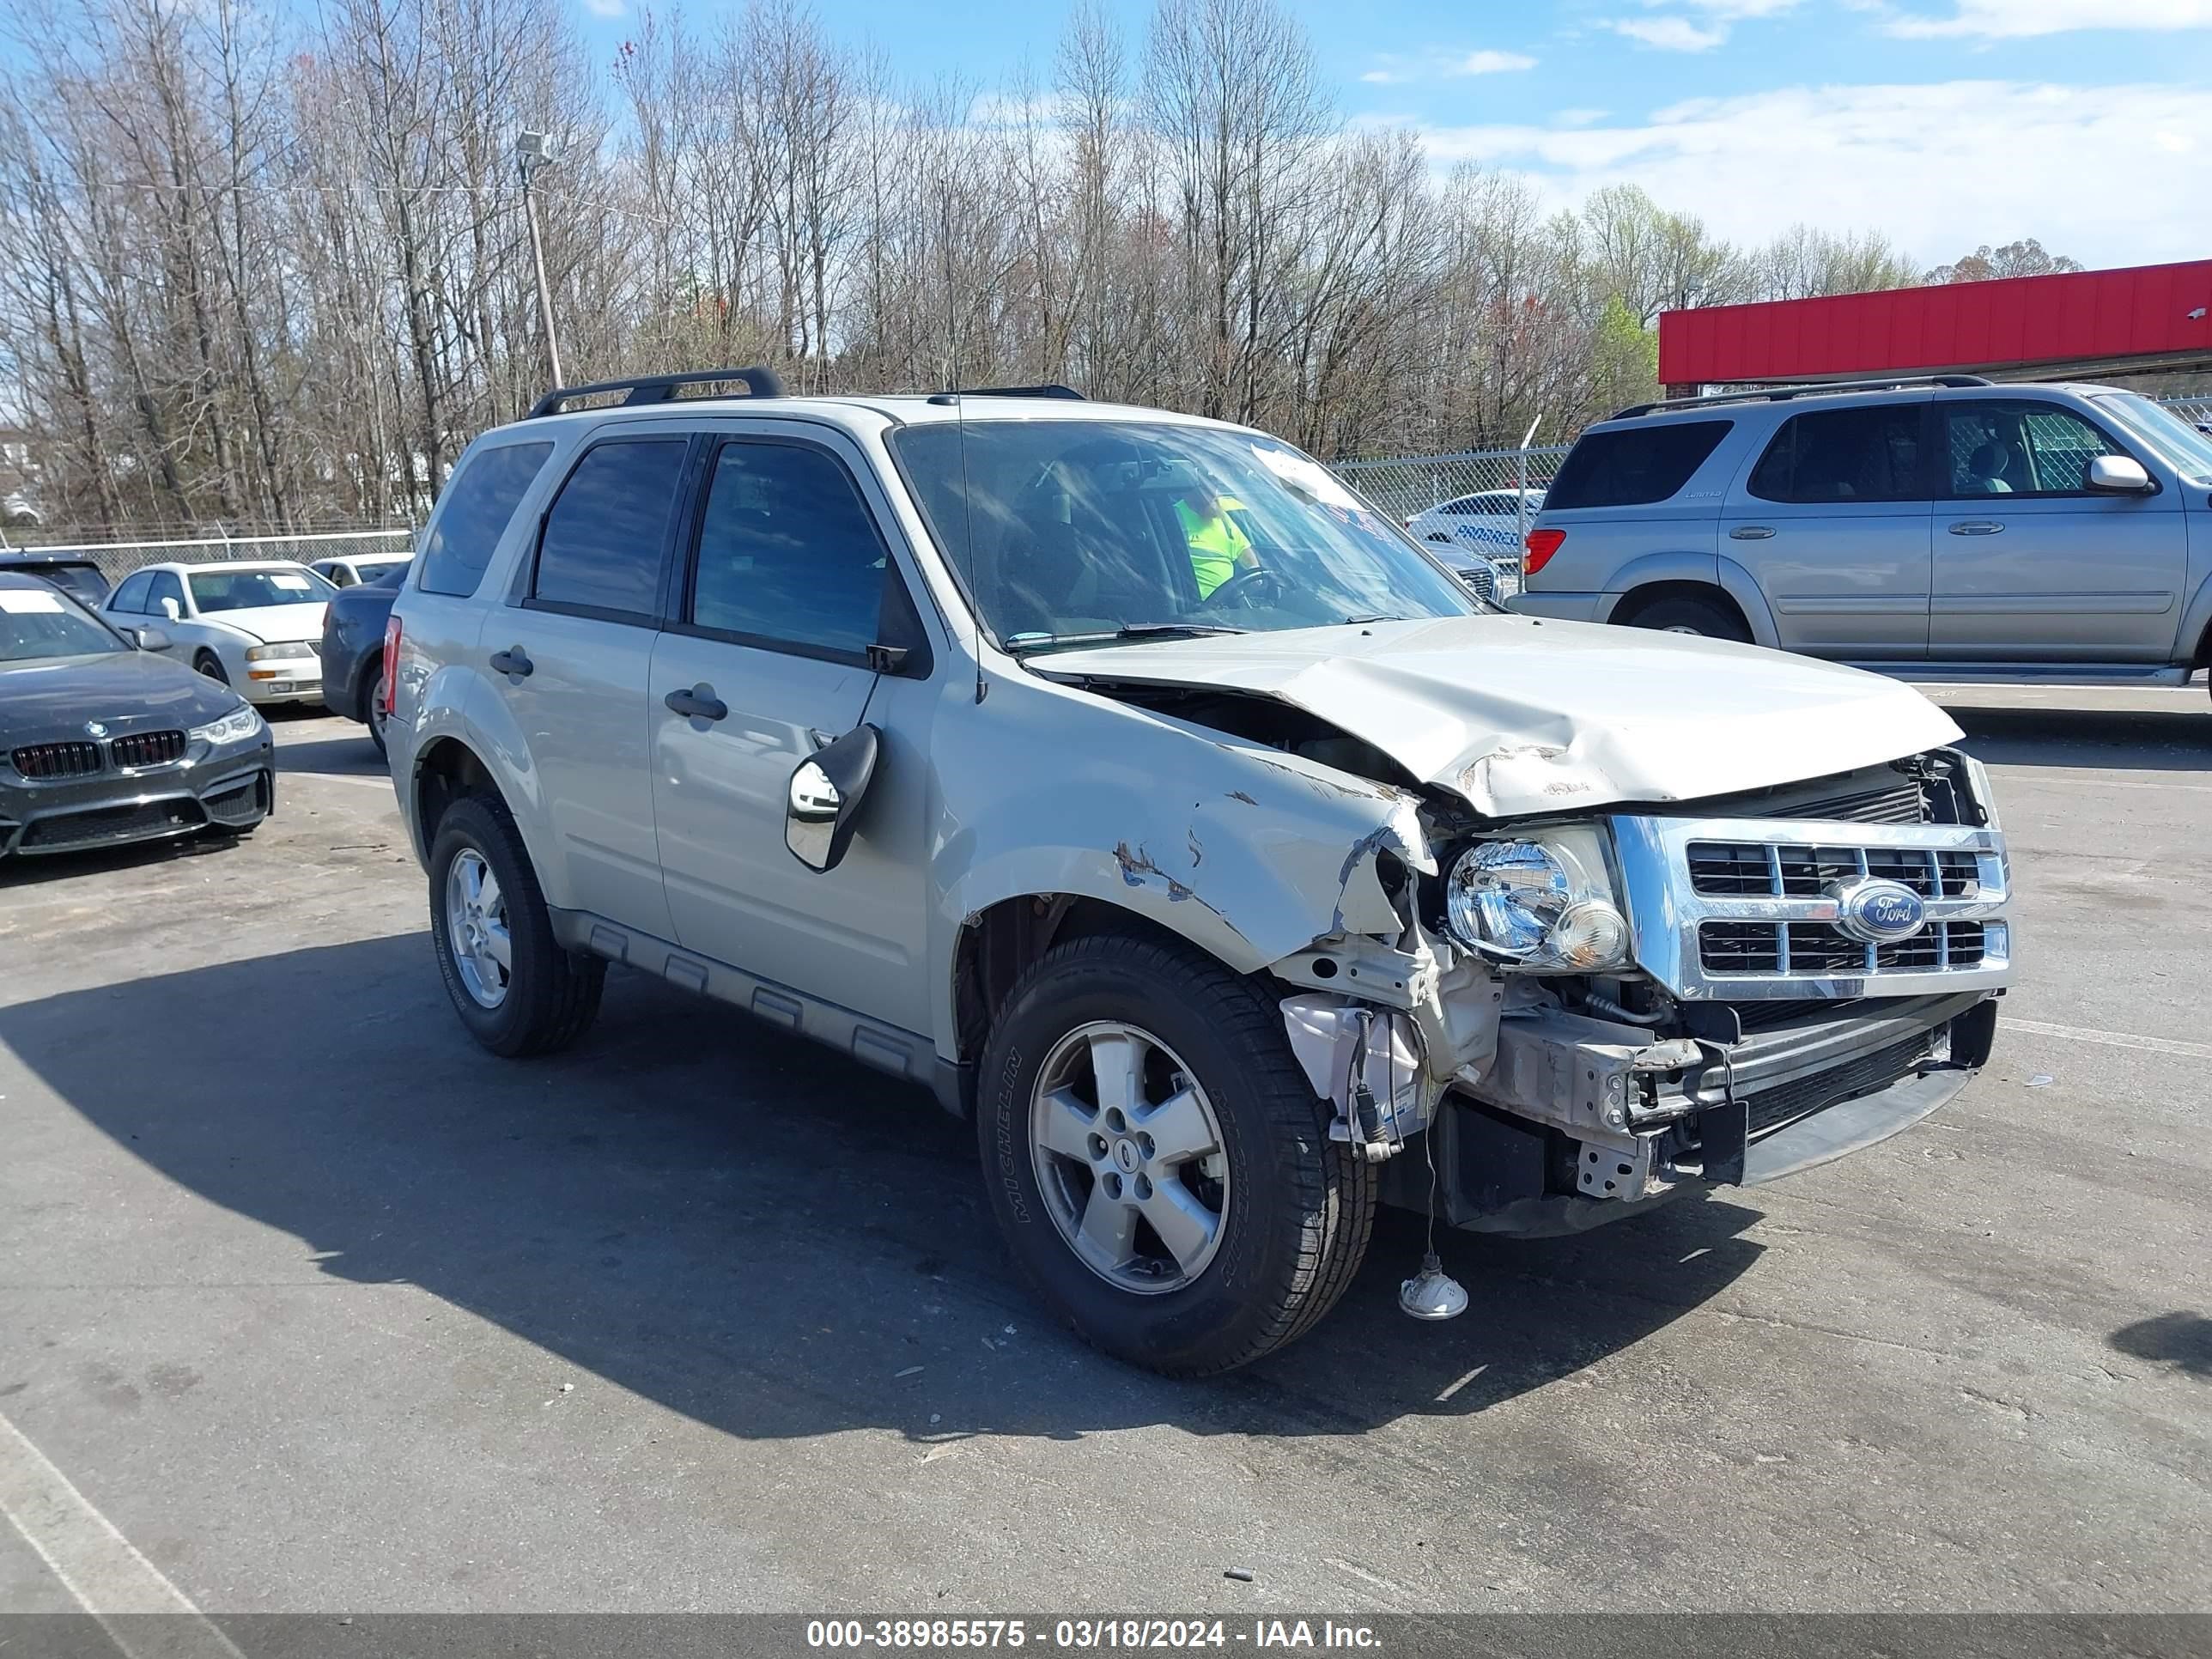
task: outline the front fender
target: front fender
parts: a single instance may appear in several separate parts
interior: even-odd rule
[[[1412,795],[1302,758],[1073,688],[1014,676],[993,684],[989,720],[941,726],[936,762],[947,825],[933,854],[932,965],[940,1052],[952,1053],[955,950],[963,926],[997,902],[1048,893],[1095,899],[1148,919],[1243,973],[1259,970],[1335,932],[1395,936],[1404,926],[1379,882],[1376,860],[1387,851],[1416,868],[1431,867]]]

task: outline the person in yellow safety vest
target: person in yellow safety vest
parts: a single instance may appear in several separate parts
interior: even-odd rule
[[[1256,568],[1260,562],[1250,540],[1230,516],[1230,509],[1241,505],[1231,498],[1200,488],[1176,501],[1174,508],[1186,541],[1200,599],[1204,600],[1230,580],[1238,568]]]

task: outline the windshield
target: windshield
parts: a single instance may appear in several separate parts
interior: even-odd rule
[[[0,587],[0,661],[15,662],[122,652],[131,648],[111,630],[88,615],[62,593],[48,587]]]
[[[888,435],[938,541],[969,586],[984,623],[1002,645],[1017,652],[1120,636],[1301,629],[1355,621],[1473,615],[1486,608],[1317,463],[1291,447],[1255,434],[1191,426],[1097,420],[994,421],[966,424],[944,422],[906,426]]]
[[[195,608],[203,612],[233,611],[322,600],[337,591],[332,584],[305,567],[220,571],[194,574],[188,578]]]
[[[2134,392],[2099,394],[2094,400],[2141,437],[2156,444],[2184,474],[2198,482],[2212,482],[2212,438],[2166,408]]]

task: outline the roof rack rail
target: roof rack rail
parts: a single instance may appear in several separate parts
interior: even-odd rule
[[[562,412],[568,401],[592,394],[627,392],[619,406],[647,405],[672,400],[678,389],[685,386],[736,382],[744,384],[751,398],[769,398],[785,396],[784,385],[775,371],[763,365],[633,377],[555,388],[538,398],[524,418],[534,418]]]
[[[1026,398],[1086,401],[1085,394],[1062,383],[1043,383],[1033,386],[957,388],[957,395]]]
[[[1645,403],[1623,409],[1607,419],[1625,419],[1649,414],[1750,401],[1782,401],[1831,392],[1896,389],[1922,386],[1957,387],[1987,386],[1995,383],[1983,376],[1959,374],[1894,376],[1841,381],[1807,382]]]

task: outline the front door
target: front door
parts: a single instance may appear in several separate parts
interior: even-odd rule
[[[840,446],[748,431],[740,424],[712,435],[689,570],[676,613],[654,652],[648,704],[659,854],[680,945],[756,976],[912,1032],[929,1030],[926,943],[927,851],[922,799],[910,786],[927,754],[893,710],[922,711],[926,686],[878,679],[869,651],[882,640],[887,593],[903,593],[896,562],[861,486],[866,464]],[[885,730],[883,757],[850,851],[836,868],[817,873],[797,860],[785,843],[790,776],[801,760],[866,719]]]
[[[543,519],[526,592],[517,604],[491,611],[478,638],[487,678],[505,704],[534,764],[520,781],[555,838],[547,884],[551,900],[665,938],[672,928],[654,838],[647,693],[676,507],[684,490],[687,438],[612,438],[587,447],[566,477]]]
[[[1972,397],[1940,404],[1943,498],[1936,501],[1931,653],[1941,660],[2165,663],[2175,650],[2186,561],[2186,534],[2180,492],[2170,477],[2155,495],[2096,494],[2086,487],[2089,463],[2098,456],[2134,453],[2082,414],[2065,405],[2041,399]],[[2135,454],[2155,480],[2164,471],[2148,454]]]
[[[1863,661],[1908,660],[1924,655],[1927,647],[1930,573],[1930,505],[1922,464],[1925,397],[1808,412],[1784,422],[1741,486],[1733,492],[1723,516],[1719,554],[1748,571],[1773,610],[1781,647],[1825,657]]]

